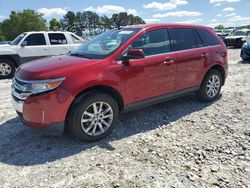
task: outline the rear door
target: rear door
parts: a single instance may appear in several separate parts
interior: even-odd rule
[[[46,43],[45,37],[43,33],[32,33],[34,34],[30,34],[21,42],[27,44],[24,46],[20,46],[19,50],[18,48],[18,53],[20,57],[21,63],[27,62],[29,61],[43,57],[50,56],[50,52],[47,44]]]
[[[215,63],[224,64],[227,60],[227,51],[226,47],[222,47],[223,44],[221,40],[221,42],[222,44],[219,43],[218,39],[214,38],[217,36],[213,36],[213,34],[210,30],[210,32],[204,29],[196,29],[203,42],[207,47],[209,51],[209,58],[210,64]]]
[[[172,47],[172,51],[176,52],[175,65],[176,63],[176,79],[175,90],[178,91],[186,89],[193,89],[200,84],[200,81],[202,76],[202,72],[204,65],[208,60],[209,56],[208,49],[204,45],[195,30],[191,28],[173,28],[169,30],[170,34]]]
[[[67,54],[70,50],[69,46],[68,41],[65,36],[64,33],[48,33],[48,36],[50,44],[50,51],[51,55],[60,55]]]

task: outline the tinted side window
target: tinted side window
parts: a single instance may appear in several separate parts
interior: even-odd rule
[[[135,41],[134,42],[132,45],[133,48],[142,49],[144,52],[145,56],[155,55],[165,53],[170,52],[170,43],[168,34],[167,29],[157,29],[159,30],[154,30],[146,33],[144,34]]]
[[[194,29],[188,28],[176,28],[170,30],[171,38],[171,42],[173,50],[173,51],[177,51],[190,49],[197,48],[203,46],[202,42],[197,36],[193,30]]]
[[[45,39],[44,34],[32,34],[30,35],[24,40],[27,41],[27,46],[33,46],[42,45],[46,45],[46,43]]]
[[[195,38],[197,46],[198,47],[204,47],[205,45],[198,34],[194,29],[193,31]]]
[[[48,34],[49,36],[50,44],[53,45],[58,45],[67,44],[67,41],[65,35],[60,33],[50,33]]]
[[[204,44],[207,46],[219,45],[218,41],[207,31],[202,29],[197,29],[198,32]]]

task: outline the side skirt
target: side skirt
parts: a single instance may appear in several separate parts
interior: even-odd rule
[[[193,93],[199,89],[200,87],[201,86],[196,86],[194,87],[190,87],[192,88],[185,89],[175,92],[164,95],[159,96],[148,99],[134,103],[130,104],[126,106],[125,107],[122,113],[125,113],[134,110],[144,107],[149,106],[163,102],[164,102],[181,97],[182,96],[189,95],[187,94]]]

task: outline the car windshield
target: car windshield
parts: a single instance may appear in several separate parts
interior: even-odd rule
[[[14,39],[14,40],[9,43],[11,45],[18,45],[21,40],[25,37],[26,33],[23,33],[21,34]]]
[[[247,32],[245,31],[237,31],[232,35],[237,36],[246,36],[247,34]]]
[[[114,29],[106,32],[100,35],[99,35],[83,44],[78,48],[69,55],[93,59],[102,59],[107,57],[111,54],[116,50],[141,29],[139,28],[126,28],[122,29]]]

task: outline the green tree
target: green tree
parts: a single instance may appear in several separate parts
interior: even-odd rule
[[[3,35],[2,28],[2,23],[0,21],[0,41],[1,41],[5,40],[5,36]]]
[[[89,11],[84,11],[82,14],[81,19],[82,21],[86,21],[85,22],[83,27],[89,30],[89,31],[91,35],[96,34],[95,32],[96,28],[98,28],[100,25],[100,19],[99,15],[93,12]]]
[[[139,16],[135,16],[131,14],[128,15],[126,12],[121,12],[118,14],[113,14],[111,18],[113,28],[114,27],[119,27],[128,25],[145,24],[145,21],[141,18]]]
[[[50,22],[49,23],[49,29],[54,31],[61,30],[62,29],[62,25],[56,18],[52,18]]]
[[[3,34],[6,38],[6,40],[13,40],[15,37],[24,32],[31,31],[37,31],[46,30],[46,20],[43,19],[43,15],[36,12],[33,10],[27,9],[20,12],[12,11],[10,15],[10,18],[3,21],[2,26],[2,30]]]
[[[226,28],[222,25],[219,25],[214,28],[220,30],[222,29],[224,29]]]
[[[76,14],[74,12],[70,11],[69,11],[63,16],[63,20],[62,18],[61,21],[60,20],[63,29],[71,32],[76,32],[77,25]]]
[[[105,15],[103,16],[101,16],[100,19],[100,28],[105,29],[111,29],[112,27],[112,22],[110,18],[109,18]]]

